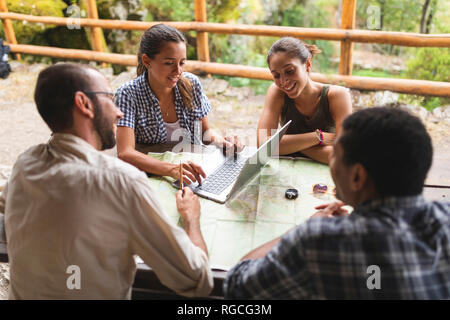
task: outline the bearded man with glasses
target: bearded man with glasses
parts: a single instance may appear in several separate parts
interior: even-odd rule
[[[162,283],[179,294],[187,296],[206,296],[212,290],[213,282],[206,247],[200,229],[200,205],[197,197],[187,188],[177,193],[176,201],[179,212],[186,222],[184,230],[172,223],[164,212],[144,173],[117,158],[109,156],[98,151],[112,148],[116,143],[115,137],[117,122],[124,115],[115,104],[106,79],[96,70],[86,66],[71,64],[58,64],[45,69],[39,74],[35,92],[35,100],[38,111],[53,133],[49,142],[31,148],[19,156],[8,182],[0,197],[0,220],[4,217],[10,267],[10,299],[129,299],[136,269],[134,256],[138,255],[152,268]],[[69,281],[74,271],[78,277],[76,282]]]

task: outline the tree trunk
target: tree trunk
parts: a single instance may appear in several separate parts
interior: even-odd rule
[[[425,33],[428,34],[430,33],[430,27],[435,11],[436,13],[437,0],[434,0],[431,5],[428,17],[427,18],[425,30]]]
[[[420,25],[420,33],[427,33],[426,30],[426,21],[427,13],[430,2],[430,0],[425,0],[423,5],[422,12],[421,20]]]
[[[378,2],[380,5],[380,30],[383,30],[384,19],[385,7],[385,0],[378,0]]]

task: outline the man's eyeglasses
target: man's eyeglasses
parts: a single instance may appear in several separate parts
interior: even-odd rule
[[[111,100],[115,101],[116,95],[116,93],[114,92],[110,92],[96,91],[93,91],[89,92],[82,92],[85,93],[87,95],[91,95],[102,94],[107,95]]]

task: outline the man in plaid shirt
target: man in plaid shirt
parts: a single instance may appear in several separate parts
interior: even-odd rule
[[[224,284],[225,297],[233,299],[450,299],[450,203],[426,202],[422,195],[423,185],[432,160],[432,147],[430,137],[420,120],[404,111],[390,108],[370,108],[353,114],[344,121],[342,134],[335,140],[334,151],[330,158],[330,170],[336,186],[336,197],[342,201],[317,207],[320,211],[304,224],[248,253],[228,274]],[[354,210],[349,216],[342,207],[344,203],[353,206]]]

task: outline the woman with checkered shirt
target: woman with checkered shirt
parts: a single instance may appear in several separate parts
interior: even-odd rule
[[[179,169],[178,165],[158,160],[148,156],[136,150],[135,144],[155,144],[188,142],[192,144],[213,143],[218,146],[240,150],[242,146],[236,137],[222,137],[210,128],[207,116],[211,108],[210,104],[197,77],[191,73],[183,72],[183,68],[186,60],[186,41],[183,35],[175,28],[162,24],[158,24],[148,29],[142,36],[138,56],[137,78],[124,84],[118,89],[116,102],[125,116],[118,122],[117,137],[117,149],[119,158],[147,172],[179,179]],[[199,181],[206,176],[202,168],[197,164],[190,162],[183,164],[185,182],[189,183]]]

